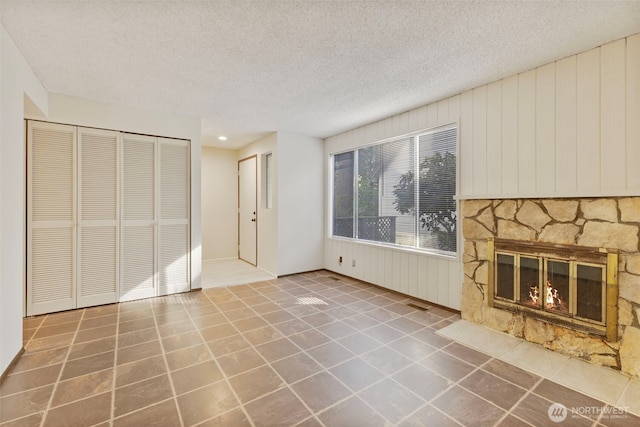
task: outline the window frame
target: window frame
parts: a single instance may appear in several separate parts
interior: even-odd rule
[[[378,140],[369,143],[353,146],[347,149],[332,151],[329,156],[328,218],[327,237],[331,239],[343,240],[365,245],[382,246],[394,250],[405,252],[423,254],[450,259],[459,260],[461,251],[461,221],[459,197],[460,193],[460,128],[458,120],[423,129]],[[414,169],[419,171],[420,159],[420,147],[419,136],[435,133],[439,131],[445,131],[455,129],[455,170],[455,185],[453,197],[456,213],[455,228],[456,252],[440,250],[436,248],[423,248],[419,247],[420,231],[420,215],[415,215],[416,227],[414,233],[414,242],[412,246],[362,239],[358,235],[358,154],[359,150],[403,139],[415,138],[414,155]],[[352,178],[353,202],[353,237],[334,235],[335,181],[335,157],[347,153],[353,153],[353,174]],[[416,188],[416,198],[418,192]]]

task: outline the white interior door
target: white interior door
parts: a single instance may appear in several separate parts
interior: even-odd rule
[[[118,294],[118,258],[119,246],[118,225],[119,207],[118,162],[120,132],[94,129],[78,128],[78,228],[77,297],[77,308],[117,302]]]
[[[156,138],[148,136],[124,134],[122,145],[122,191],[121,246],[120,281],[120,301],[124,301],[157,296],[157,291],[157,190],[156,181],[157,171],[156,148]]]
[[[72,126],[28,121],[28,151],[27,202],[28,206],[27,231],[27,316],[76,308],[75,265],[76,241],[76,128]]]
[[[257,158],[254,156],[240,161],[238,166],[239,174],[239,212],[238,216],[239,246],[239,258],[253,265],[257,265]]]
[[[159,158],[159,225],[158,234],[159,246],[158,250],[159,256],[159,294],[164,295],[188,291],[190,287],[189,248],[189,198],[189,146],[188,141],[158,138]]]

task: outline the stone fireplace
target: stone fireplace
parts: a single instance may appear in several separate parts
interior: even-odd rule
[[[555,351],[619,370],[640,378],[640,259],[639,242],[640,220],[640,197],[617,198],[465,200],[462,205],[464,245],[464,279],[461,304],[462,318],[513,335]]]

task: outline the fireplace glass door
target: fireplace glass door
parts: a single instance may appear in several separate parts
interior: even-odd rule
[[[573,317],[601,324],[605,324],[606,290],[606,269],[604,265],[584,263],[572,260],[555,259],[508,252],[496,252],[494,298],[506,302],[569,317]]]
[[[605,288],[602,283],[606,283],[605,269],[602,266],[596,265],[578,264],[576,272],[576,303],[575,312],[577,317],[597,322],[605,322],[605,307],[604,302],[606,299]]]
[[[546,260],[546,279],[543,288],[542,293],[544,300],[544,309],[550,311],[562,314],[569,314],[570,282],[570,263],[566,261],[550,260]]]

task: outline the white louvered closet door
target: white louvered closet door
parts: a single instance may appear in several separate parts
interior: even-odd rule
[[[78,222],[77,307],[83,307],[111,303],[118,300],[118,218],[119,212],[118,163],[120,133],[115,131],[78,128]]]
[[[75,206],[76,190],[75,186],[76,140],[76,127],[29,121],[27,131],[28,146],[27,231],[27,316],[75,308],[76,303],[75,272],[76,211]]]
[[[124,301],[157,296],[157,190],[156,179],[157,173],[156,138],[142,135],[123,134],[122,149],[122,184],[121,189],[122,199],[121,236],[120,290],[120,301]]]
[[[190,291],[189,258],[189,205],[189,145],[187,141],[162,138],[158,138],[159,150],[159,268],[159,295]]]

